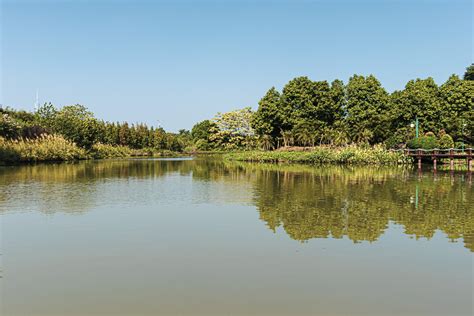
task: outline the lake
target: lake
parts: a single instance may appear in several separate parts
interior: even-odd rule
[[[1,272],[1,315],[341,315],[473,315],[474,193],[471,176],[466,173],[422,172],[404,168],[275,165],[228,162],[213,158],[161,159],[90,161],[68,164],[41,164],[0,168]]]

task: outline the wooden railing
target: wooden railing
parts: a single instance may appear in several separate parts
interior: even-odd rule
[[[421,163],[423,158],[430,158],[433,162],[434,171],[436,170],[437,164],[438,159],[445,158],[450,159],[450,169],[453,170],[454,168],[454,159],[466,159],[467,161],[468,171],[472,171],[473,152],[473,148],[457,149],[452,148],[450,149],[429,149],[431,150],[423,149],[401,149],[396,151],[403,151],[405,155],[417,158],[418,162],[418,168],[421,169]]]

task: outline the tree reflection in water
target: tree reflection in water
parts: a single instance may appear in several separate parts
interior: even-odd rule
[[[210,190],[196,202],[242,202],[255,205],[263,222],[274,232],[280,226],[293,240],[306,241],[315,238],[341,238],[346,237],[355,242],[367,241],[373,242],[381,237],[391,222],[403,225],[405,233],[416,238],[431,238],[439,229],[452,241],[463,239],[466,248],[474,252],[474,216],[472,184],[461,174],[440,173],[435,177],[429,172],[420,177],[410,170],[400,168],[348,167],[329,166],[321,167],[294,165],[254,164],[226,162],[219,159],[207,158],[191,160],[143,160],[93,161],[70,164],[47,164],[10,167],[0,167],[0,213],[7,212],[10,205],[23,205],[25,210],[34,205],[42,211],[50,213],[58,211],[78,213],[91,210],[104,198],[103,186],[115,181],[147,181],[173,175],[190,177],[194,182],[224,189],[218,191]]]

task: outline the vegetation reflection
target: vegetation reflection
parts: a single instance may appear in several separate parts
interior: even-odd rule
[[[347,238],[357,243],[363,241],[374,242],[382,236],[391,222],[402,225],[406,234],[415,238],[432,238],[437,231],[442,231],[451,241],[462,240],[467,248],[474,252],[474,201],[472,185],[466,174],[439,173],[436,177],[429,173],[420,176],[407,168],[387,167],[348,167],[336,166],[316,167],[304,165],[255,164],[225,161],[208,157],[204,159],[184,160],[119,160],[93,161],[70,164],[47,164],[0,168],[0,205],[11,205],[19,195],[47,204],[40,208],[49,211],[81,212],[89,210],[103,198],[99,185],[113,181],[149,180],[175,174],[190,177],[197,183],[209,182],[219,186],[227,186],[229,190],[209,190],[204,199],[216,201],[247,203],[256,206],[260,218],[273,232],[280,226],[292,239],[304,242],[314,238]],[[52,206],[52,195],[63,204]],[[33,184],[37,194],[24,184]],[[0,206],[0,213],[8,210]],[[242,199],[236,199],[235,195],[240,195]]]

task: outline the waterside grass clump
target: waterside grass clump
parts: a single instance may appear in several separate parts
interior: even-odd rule
[[[82,148],[60,135],[50,135],[44,134],[36,138],[32,138],[6,139],[0,136],[0,165],[8,165],[22,163],[72,161],[90,159],[102,159],[140,157],[171,157],[182,156],[179,153],[167,150],[157,150],[152,148],[136,149],[132,149],[126,146],[96,143],[89,149]]]
[[[57,161],[67,161],[85,159],[89,157],[86,150],[79,147],[74,143],[58,135],[43,135],[34,139],[22,139],[8,140],[0,137],[0,162],[5,164],[21,162]]]
[[[412,159],[406,156],[401,152],[391,151],[387,150],[381,146],[377,146],[365,148],[354,146],[335,148],[325,147],[317,147],[309,151],[254,151],[231,153],[224,155],[225,159],[231,160],[253,162],[282,163],[295,163],[318,164],[337,164],[360,165],[396,165],[412,163]]]
[[[124,158],[132,156],[132,151],[129,147],[123,146],[117,146],[99,143],[93,145],[90,151],[92,158],[97,159],[120,158]]]

